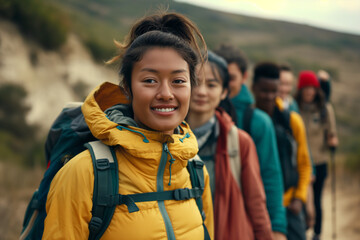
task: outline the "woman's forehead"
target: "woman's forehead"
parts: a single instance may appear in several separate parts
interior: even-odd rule
[[[163,71],[168,71],[178,73],[185,72],[189,72],[189,68],[187,63],[179,53],[175,50],[171,48],[153,48],[146,51],[143,56],[141,60],[137,62],[135,62],[133,70],[142,71],[152,71],[156,72]]]

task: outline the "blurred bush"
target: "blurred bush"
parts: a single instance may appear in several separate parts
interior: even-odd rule
[[[0,151],[1,153],[0,160],[15,162],[25,166],[32,167],[36,165],[41,165],[45,166],[44,153],[43,149],[44,141],[37,136],[38,127],[35,125],[28,124],[26,120],[26,116],[30,108],[26,105],[25,101],[27,93],[23,87],[13,84],[4,84],[0,86]]]
[[[27,36],[37,42],[46,49],[50,50],[59,48],[66,40],[69,29],[69,21],[64,13],[44,0],[0,0],[0,15],[4,18],[8,19],[16,23],[22,32]]]
[[[85,40],[85,45],[87,46],[95,60],[103,63],[111,58],[114,54],[115,53],[114,48],[112,45],[102,43],[94,38],[89,38],[91,39]]]

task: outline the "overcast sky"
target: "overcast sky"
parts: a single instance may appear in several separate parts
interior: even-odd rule
[[[283,20],[305,24],[342,32],[352,33],[360,35],[360,0],[251,0],[253,1],[245,0],[176,0],[180,2],[186,2],[209,8],[212,8],[225,11],[259,17],[274,19]]]

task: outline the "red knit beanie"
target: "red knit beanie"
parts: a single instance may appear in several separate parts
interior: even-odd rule
[[[304,88],[305,87],[312,86],[319,89],[320,85],[316,75],[313,71],[305,70],[307,71],[302,71],[299,73],[298,84],[298,89]]]

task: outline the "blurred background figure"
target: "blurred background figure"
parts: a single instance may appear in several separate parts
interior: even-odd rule
[[[242,129],[249,133],[255,143],[260,165],[261,175],[265,190],[267,207],[270,217],[274,238],[279,240],[285,238],[287,223],[285,209],[283,205],[283,193],[282,188],[283,184],[281,176],[281,170],[277,148],[274,127],[270,118],[263,110],[253,108],[254,99],[245,83],[248,77],[248,63],[244,54],[238,49],[233,46],[222,44],[215,52],[227,61],[230,78],[229,86],[230,90],[229,96],[232,103],[235,108],[237,120],[236,124],[238,128]]]
[[[320,86],[324,94],[326,101],[330,101],[331,91],[331,80],[330,76],[328,72],[322,69],[317,72],[317,77],[320,83]]]
[[[305,124],[308,136],[309,145],[316,170],[316,178],[313,186],[314,194],[314,200],[316,215],[313,240],[319,240],[320,238],[322,227],[322,193],[325,180],[328,174],[328,163],[330,160],[330,154],[329,149],[338,147],[338,142],[335,117],[333,107],[326,99],[316,75],[313,71],[303,71],[299,73],[297,91],[295,98],[299,106],[300,112]]]
[[[282,169],[282,173],[284,185],[284,205],[287,209],[287,240],[306,240],[306,234],[305,218],[303,210],[304,205],[307,199],[307,192],[310,180],[311,170],[311,163],[308,150],[305,127],[303,122],[299,114],[293,111],[288,111],[283,108],[281,99],[277,97],[278,90],[280,82],[279,80],[280,70],[276,64],[269,62],[265,62],[255,65],[252,87],[256,103],[256,107],[266,112],[271,118],[274,124],[280,161]]]
[[[296,101],[293,97],[294,79],[295,77],[292,69],[290,65],[286,64],[279,65],[280,71],[280,82],[278,90],[278,96],[282,99],[283,105],[284,110],[293,111],[299,113],[299,109]],[[308,190],[308,195],[305,207],[306,211],[305,210],[306,225],[307,229],[312,228],[314,224],[315,220],[315,213],[313,195],[313,182],[315,179],[315,168],[311,159],[312,169],[313,167],[312,175]],[[327,73],[324,71],[322,71],[321,75],[323,79],[324,78],[328,79],[328,76],[322,76],[323,73]],[[311,158],[311,153],[309,149],[309,154]]]
[[[296,102],[293,98],[292,96],[293,92],[294,80],[294,75],[290,66],[288,65],[280,65],[280,82],[278,95],[283,101],[283,105],[284,109],[289,109],[287,110],[292,111],[299,112],[298,106]]]
[[[198,72],[198,85],[192,89],[192,94],[189,113],[186,119],[198,140],[199,150],[199,155],[204,162],[208,170],[210,178],[210,183],[214,204],[215,239],[239,239],[250,240],[257,239],[262,240],[272,239],[271,225],[266,205],[264,189],[260,174],[259,163],[254,142],[246,132],[237,128],[231,118],[222,108],[218,108],[219,104],[227,98],[229,83],[229,75],[226,61],[209,50],[208,55],[208,62]]]

